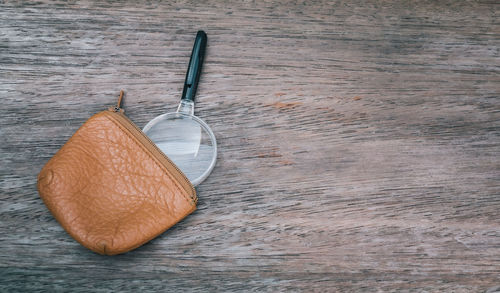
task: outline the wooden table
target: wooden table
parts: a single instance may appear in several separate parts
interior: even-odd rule
[[[112,2],[45,3],[39,2],[0,4],[0,211],[0,291],[81,291],[96,292],[197,291],[201,292],[238,291],[382,291],[500,292],[500,7],[496,1],[336,1],[272,2],[199,3],[195,1],[155,4],[150,1]],[[170,230],[132,253],[111,257],[97,255],[80,246],[57,224],[36,192],[36,176],[45,163],[89,116],[114,104],[120,89],[126,90],[125,109],[130,118],[141,127],[153,117],[177,107],[196,30],[205,29],[210,40],[198,95],[196,113],[211,125],[219,141],[218,163],[211,176],[197,188],[200,209]]]

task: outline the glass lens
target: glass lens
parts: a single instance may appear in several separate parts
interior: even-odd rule
[[[216,147],[215,137],[212,132],[204,122],[195,116],[179,113],[170,113],[159,116],[151,121],[144,127],[144,131],[149,137],[182,171],[186,175],[193,185],[198,185],[209,175],[215,164],[217,150]]]

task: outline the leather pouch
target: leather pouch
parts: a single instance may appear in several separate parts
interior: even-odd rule
[[[197,199],[195,189],[186,177],[124,113],[120,106],[122,92],[117,106],[96,114],[86,121],[51,159],[45,165],[38,176],[38,191],[45,204],[64,229],[75,239],[84,246],[97,253],[111,255],[124,253],[138,247],[159,235],[195,210]]]

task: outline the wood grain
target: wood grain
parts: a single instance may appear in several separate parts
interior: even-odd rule
[[[494,1],[360,1],[206,2],[181,1],[157,4],[149,1],[113,2],[7,2],[0,4],[0,246],[0,291],[182,291],[216,292],[223,291],[478,292],[500,292],[500,24],[498,14],[500,6]],[[115,103],[120,88],[126,90],[125,105],[127,115],[141,127],[156,115],[175,109],[180,95],[194,35],[198,29],[204,29],[209,37],[207,57],[198,93],[197,115],[207,121],[216,134],[220,150],[217,165],[209,179],[198,187],[199,210],[149,244],[123,256],[103,257],[86,250],[67,235],[45,208],[36,191],[36,176],[43,165],[89,116]]]

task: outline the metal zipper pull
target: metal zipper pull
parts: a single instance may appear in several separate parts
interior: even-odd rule
[[[122,100],[124,95],[124,91],[122,90],[120,90],[120,94],[118,99],[117,104],[115,107],[109,107],[108,110],[113,112],[122,113],[122,114],[126,111],[120,107],[121,105]]]

